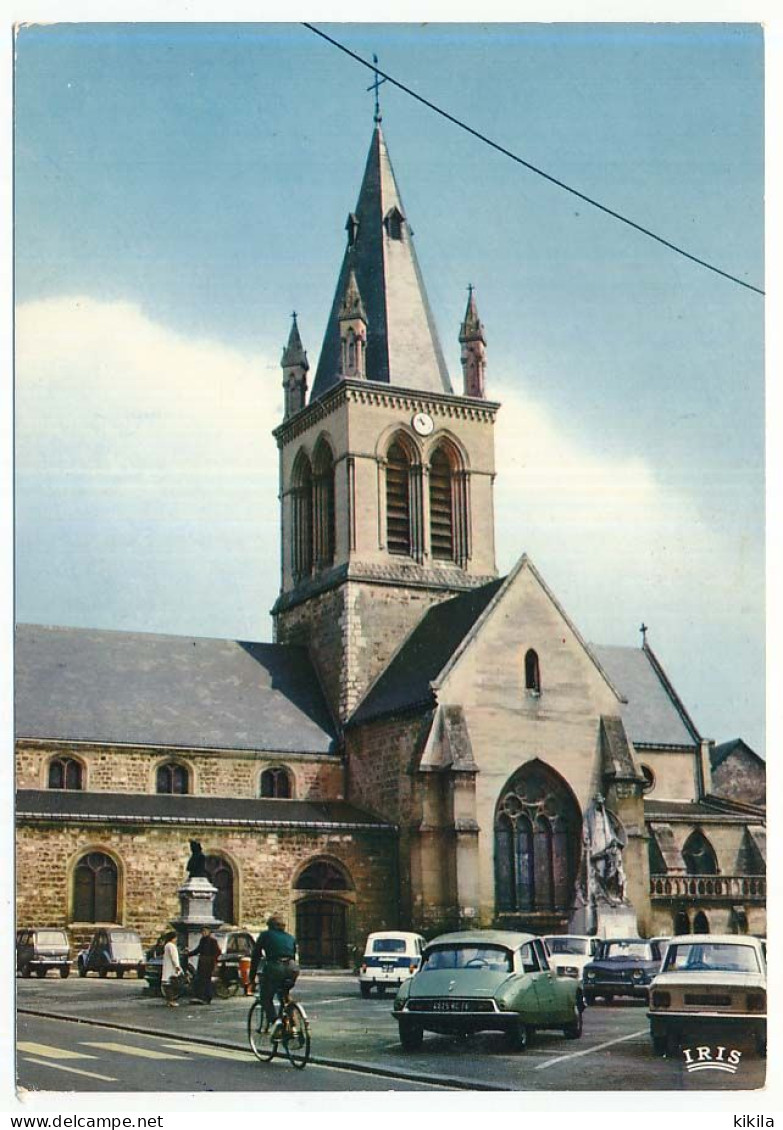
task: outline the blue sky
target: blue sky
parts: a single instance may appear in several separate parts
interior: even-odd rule
[[[16,44],[16,368],[17,617],[26,621],[264,639],[278,584],[276,449],[270,434],[282,407],[279,361],[293,307],[314,370],[373,126],[368,72],[298,25],[69,25],[22,28]],[[488,149],[386,84],[381,90],[384,129],[452,377],[459,376],[457,330],[472,281],[489,341],[488,393],[499,398],[497,502],[499,567],[527,551],[588,640],[636,645],[640,621],[704,735],[721,740],[741,735],[763,753],[763,479],[764,457],[763,298],[670,253]],[[331,34],[405,83],[532,163],[733,274],[763,288],[763,41],[756,25],[323,25]]]

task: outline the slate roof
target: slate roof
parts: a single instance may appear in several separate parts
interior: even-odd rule
[[[720,798],[711,799],[710,802],[699,801],[655,800],[644,798],[644,810],[645,818],[651,820],[664,820],[668,818],[677,817],[692,819],[698,819],[706,817],[728,817],[742,819],[747,819],[743,813],[738,812],[738,806],[723,805]]]
[[[21,625],[17,628],[15,654],[17,736],[167,747],[245,749],[274,752],[330,753],[335,749],[335,730],[306,649],[282,645],[135,633]]]
[[[627,702],[620,704],[620,712],[627,732],[633,744],[672,746],[693,746],[699,744],[699,735],[650,649],[590,644],[590,649],[614,686]]]
[[[347,247],[339,276],[311,394],[311,402],[319,398],[339,381],[341,353],[338,317],[351,271],[355,276],[367,317],[366,377],[370,381],[429,392],[452,394],[453,390],[415,252],[408,223],[403,224],[403,240],[390,239],[383,220],[396,209],[407,220],[381,128],[375,126],[358,200],[353,217],[358,222],[354,244]]]
[[[246,825],[285,827],[331,827],[347,831],[351,829],[384,830],[393,827],[343,801],[318,802],[266,799],[243,799],[197,795],[180,795],[38,790],[19,790],[16,795],[17,818],[35,818],[54,821],[71,820],[119,824],[140,823]]]
[[[739,738],[717,744],[710,749],[711,768],[716,769],[734,752],[744,750],[760,763],[761,765],[765,764],[764,759],[751,748],[747,744],[743,739]]]
[[[506,579],[499,578],[480,587],[437,604],[428,610],[349,720],[351,726],[394,712],[432,703],[435,699],[429,685],[440,673]]]

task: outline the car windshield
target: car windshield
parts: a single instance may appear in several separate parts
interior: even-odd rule
[[[406,950],[406,943],[404,939],[383,938],[373,940],[372,949],[372,953],[400,953],[404,954]]]
[[[668,950],[665,965],[665,971],[695,971],[704,970],[749,973],[756,973],[760,971],[754,946],[728,943],[694,943],[671,945]]]
[[[512,953],[506,949],[499,946],[466,943],[438,946],[426,952],[424,963],[426,970],[451,969],[480,969],[495,972],[512,972]]]
[[[589,955],[589,943],[588,939],[576,937],[562,936],[546,937],[547,946],[552,954],[564,954]]]
[[[110,941],[111,949],[113,957],[117,960],[130,960],[134,961],[141,960],[143,956],[140,940],[136,938],[130,938],[126,936],[113,936]]]
[[[67,937],[62,931],[54,930],[42,930],[37,932],[37,941],[39,946],[47,946],[68,947],[68,942]]]
[[[654,956],[650,945],[643,942],[635,942],[617,941],[604,944],[601,954],[601,959],[606,960],[637,958],[644,960],[653,960]]]

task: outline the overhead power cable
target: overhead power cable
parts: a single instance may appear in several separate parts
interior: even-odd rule
[[[303,26],[334,46],[363,66],[453,124],[525,168],[595,208],[691,261],[757,294],[764,295],[765,291],[694,255],[677,245],[569,185],[522,158],[422,96],[379,68],[376,62],[371,63],[338,41],[310,23],[303,22]]]

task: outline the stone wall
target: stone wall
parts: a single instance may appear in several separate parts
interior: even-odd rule
[[[83,766],[83,786],[86,791],[125,793],[154,793],[156,789],[156,769],[164,762],[174,761],[189,767],[192,794],[224,797],[249,798],[259,797],[261,773],[269,766],[285,765],[292,777],[294,798],[305,800],[343,799],[344,766],[341,757],[303,754],[279,754],[249,751],[231,751],[173,750],[91,743],[50,742],[22,739],[16,745],[16,786],[21,789],[39,789],[48,787],[48,765],[53,757],[75,757]]]
[[[387,832],[290,829],[255,830],[190,826],[182,827],[142,825],[119,828],[97,824],[86,826],[28,821],[17,827],[17,926],[62,925],[82,934],[94,924],[73,924],[72,875],[77,862],[88,850],[103,851],[114,859],[119,873],[118,922],[139,931],[146,945],[152,943],[180,908],[176,891],[184,881],[189,839],[200,839],[206,854],[220,854],[232,865],[237,923],[249,927],[260,927],[271,912],[281,913],[292,926],[295,922],[296,879],[304,867],[318,857],[337,861],[347,871],[355,890],[334,895],[348,904],[348,945],[360,946],[371,930],[397,927],[396,838]]]

